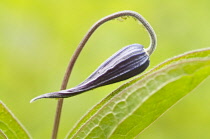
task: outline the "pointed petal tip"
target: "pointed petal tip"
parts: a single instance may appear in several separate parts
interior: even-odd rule
[[[31,99],[30,103],[31,103],[39,99],[43,98],[45,98],[41,96],[43,95],[36,97],[32,99]]]
[[[31,100],[30,99],[30,103],[34,102],[36,99],[35,98]]]
[[[53,92],[55,93],[49,93],[38,96],[32,99],[30,102],[31,103],[39,99],[46,98],[63,98],[62,95],[61,95],[57,92]]]
[[[36,97],[31,100],[30,103],[31,103],[39,99],[46,98],[50,98],[50,97],[52,93],[46,93],[48,94],[44,94]]]

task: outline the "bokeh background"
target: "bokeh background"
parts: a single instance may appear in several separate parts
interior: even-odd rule
[[[191,50],[203,48],[210,46],[210,31],[209,27],[210,23],[210,0],[204,0],[195,1],[189,0],[178,0],[174,1],[162,0],[149,0],[145,1],[137,0],[108,0],[104,1],[90,0],[62,0],[58,1],[54,0],[0,0],[0,99],[5,103],[28,130],[31,134],[33,138],[38,139],[50,138],[54,117],[57,100],[44,99],[30,104],[29,102],[32,98],[41,94],[59,90],[68,62],[73,53],[80,41],[91,25],[101,18],[112,13],[123,10],[133,10],[143,15],[150,23],[156,31],[158,39],[158,46],[155,52],[151,57],[151,64],[149,69],[169,58]],[[187,139],[185,138],[196,139],[200,138],[205,139],[210,138],[210,109],[209,105],[210,99],[209,89],[210,79],[207,80],[186,97],[168,111],[160,118],[145,130],[138,138],[149,139]],[[78,60],[74,69],[69,83],[68,88],[72,87],[80,83],[92,72],[107,58],[112,54],[124,46],[134,43],[138,43],[143,44],[146,48],[149,44],[149,39],[147,33],[144,28],[131,18],[121,22],[117,20],[110,21],[97,30],[85,47]],[[102,87],[75,97],[65,99],[59,133],[59,139],[63,139],[73,126],[87,111],[124,82],[121,82],[116,84]]]

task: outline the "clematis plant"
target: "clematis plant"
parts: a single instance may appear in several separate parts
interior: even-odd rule
[[[144,71],[149,65],[149,55],[151,55],[155,49],[157,40],[156,35],[153,29],[149,23],[138,13],[133,11],[122,11],[110,15],[103,18],[94,24],[87,33],[79,45],[72,58],[67,69],[61,88],[61,91],[50,93],[44,94],[34,98],[30,101],[32,102],[38,99],[45,98],[59,98],[57,108],[57,114],[56,114],[54,126],[52,138],[56,138],[57,134],[61,110],[62,108],[63,98],[65,98],[77,95],[81,93],[101,86],[110,84],[118,82],[132,77]],[[125,17],[127,16],[131,16],[138,20],[145,27],[149,34],[151,42],[149,47],[145,50],[142,45],[138,44],[134,44],[127,46],[123,48],[117,52],[103,63],[83,82],[77,86],[73,88],[65,90],[67,85],[68,80],[75,62],[79,55],[82,49],[95,30],[101,25],[110,20],[121,17]]]
[[[77,95],[86,91],[102,86],[118,82],[132,77],[144,71],[149,65],[149,57],[155,49],[157,40],[156,41],[156,36],[154,31],[148,22],[139,14],[135,12],[131,11],[125,11],[121,12],[115,13],[104,18],[100,20],[95,24],[93,26],[86,35],[78,47],[80,51],[76,51],[75,55],[79,55],[79,54],[87,41],[92,34],[96,29],[98,27],[104,23],[114,18],[117,18],[123,16],[132,16],[139,20],[145,27],[149,33],[150,34],[151,42],[150,46],[146,49],[141,45],[139,44],[135,44],[129,45],[123,48],[117,52],[109,58],[96,69],[87,79],[77,86],[70,89],[60,91],[46,94],[37,97],[31,100],[31,102],[32,102],[38,99],[45,98],[65,98]],[[76,60],[76,58],[75,57],[71,58]]]
[[[124,84],[111,93],[89,111],[75,126],[67,135],[66,138],[71,139],[79,138],[84,139],[96,138],[97,139],[118,139],[120,138],[133,139],[141,133],[151,124],[171,107],[195,88],[210,75],[210,48],[206,48],[204,49],[191,51],[169,59],[153,68],[144,74],[142,74]],[[56,139],[58,131],[62,106],[64,98],[71,97],[85,92],[92,89],[124,80],[143,72],[149,65],[149,58],[155,49],[157,41],[155,33],[149,23],[138,13],[131,11],[122,11],[110,15],[103,18],[94,24],[87,33],[80,43],[73,56],[67,68],[61,87],[60,91],[44,94],[34,98],[30,101],[32,102],[38,99],[47,98],[57,98],[58,102],[57,107],[52,135],[52,139]],[[147,30],[150,37],[150,44],[148,48],[144,48],[143,45],[137,44],[132,44],[124,47],[109,58],[98,67],[88,78],[78,85],[70,89],[66,89],[69,78],[74,65],[81,51],[90,37],[99,26],[115,18],[124,18],[128,16],[135,17]],[[30,135],[6,106],[0,100],[0,138],[19,138],[27,139],[31,138]]]

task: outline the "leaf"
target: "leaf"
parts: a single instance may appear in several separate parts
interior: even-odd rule
[[[30,137],[26,130],[24,128],[14,116],[4,104],[0,101],[0,137],[4,138],[13,139],[30,139]]]
[[[6,135],[0,130],[0,139],[7,139]]]
[[[118,139],[125,138],[127,139],[136,137],[140,133],[180,99],[190,92],[206,78],[210,75],[210,49],[198,50],[181,55],[171,59],[159,65],[145,74],[125,84],[113,92],[88,112],[80,121],[69,134],[66,138],[98,138],[102,139],[109,138]]]

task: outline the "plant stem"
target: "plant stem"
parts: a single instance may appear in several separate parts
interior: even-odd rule
[[[65,90],[67,86],[72,70],[77,59],[83,48],[91,36],[97,28],[106,22],[115,18],[121,17],[124,16],[131,16],[135,18],[140,21],[147,30],[150,36],[150,45],[146,50],[150,56],[155,49],[157,41],[156,39],[156,35],[153,29],[147,21],[139,14],[133,11],[121,11],[107,16],[98,21],[91,27],[82,40],[78,46],[71,59],[68,66],[65,74],[63,80],[61,87],[61,90]],[[54,123],[54,125],[52,135],[52,139],[56,139],[57,137],[60,120],[62,108],[63,102],[64,101],[63,98],[59,98],[57,105],[55,118]]]
[[[54,126],[52,134],[52,139],[56,139],[57,137],[58,130],[59,126],[61,113],[62,109],[63,102],[63,98],[60,98],[58,101],[57,105],[55,118],[54,122]]]

